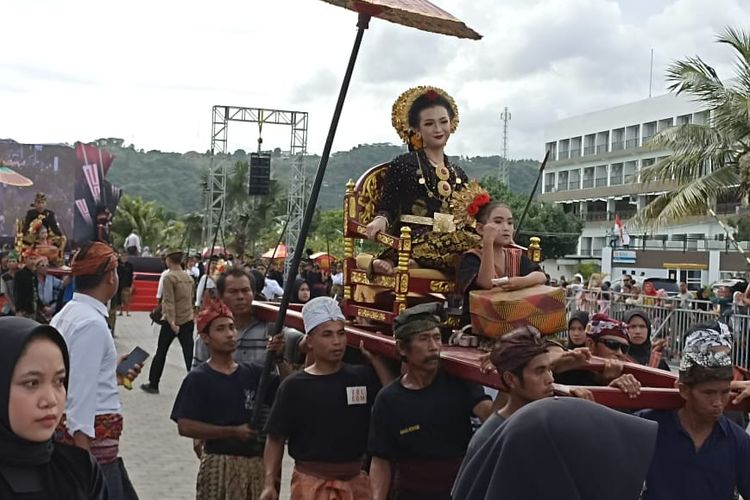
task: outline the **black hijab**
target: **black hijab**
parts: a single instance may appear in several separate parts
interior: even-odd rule
[[[658,424],[653,422],[615,411],[595,403],[575,398],[546,398],[526,405],[492,434],[463,465],[454,487],[453,496],[454,500],[520,500],[543,499],[569,500],[637,500],[641,493],[655,447]]]
[[[43,464],[49,462],[53,451],[52,440],[39,443],[26,440],[12,432],[9,419],[9,402],[11,381],[15,367],[30,340],[38,336],[42,336],[50,339],[60,347],[65,365],[66,371],[65,386],[67,390],[68,375],[70,368],[67,347],[63,338],[55,328],[47,325],[42,325],[32,320],[20,317],[2,317],[0,321],[0,464],[19,466],[30,466]]]
[[[589,321],[589,314],[585,311],[578,310],[574,312],[571,316],[568,322],[568,331],[569,332],[572,321],[576,320],[580,322],[583,326],[585,328]],[[567,342],[568,348],[585,347],[585,343],[580,345],[573,344],[573,343],[568,333],[568,337]]]
[[[299,293],[300,289],[303,284],[307,284],[310,289],[310,293],[312,294],[312,289],[307,279],[297,278],[293,285],[293,290],[291,302],[294,303],[302,303],[299,297]],[[312,295],[310,296],[312,299]]]
[[[639,309],[633,309],[625,313],[624,322],[628,324],[633,317],[639,317],[643,319],[647,327],[647,336],[646,340],[643,344],[637,345],[630,342],[629,356],[633,358],[637,362],[642,365],[648,365],[650,359],[652,346],[651,342],[652,326],[651,322],[646,311]]]

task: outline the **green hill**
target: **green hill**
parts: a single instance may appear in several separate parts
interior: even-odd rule
[[[209,154],[190,152],[186,154],[137,150],[132,146],[125,147],[121,139],[108,138],[95,141],[98,146],[103,147],[116,156],[108,177],[109,181],[121,187],[129,196],[139,196],[146,200],[154,200],[165,206],[168,211],[181,214],[203,210],[203,189],[211,159]],[[346,182],[350,179],[356,179],[371,166],[387,161],[404,152],[405,148],[391,144],[364,144],[347,151],[333,153],[329,161],[318,205],[323,210],[341,208]],[[538,162],[534,160],[511,160],[510,165],[510,190],[519,194],[527,196],[536,177]],[[451,157],[473,178],[480,179],[487,176],[497,176],[500,156],[478,157]],[[288,185],[291,159],[275,150],[272,160],[272,176],[284,185]],[[231,166],[237,161],[248,161],[248,155],[245,151],[239,150],[230,155],[221,155],[214,158],[214,162],[225,162]],[[306,177],[311,185],[320,158],[316,155],[305,156]]]

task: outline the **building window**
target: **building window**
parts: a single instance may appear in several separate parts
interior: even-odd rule
[[[576,169],[569,172],[569,181],[568,186],[569,190],[577,190],[581,188],[580,183],[580,170]]]
[[[558,191],[567,191],[568,189],[568,171],[562,171],[558,173],[557,188]]]
[[[582,189],[592,188],[594,187],[595,171],[594,167],[589,167],[584,169],[584,173],[582,185]]]
[[[610,171],[610,184],[611,186],[623,184],[623,164],[621,163],[611,164]]]
[[[665,130],[674,126],[674,122],[673,118],[666,118],[668,119],[663,119],[658,121],[657,126],[657,133],[659,133]]]
[[[687,125],[692,123],[692,115],[690,114],[685,114],[687,115],[682,115],[677,117],[676,121],[676,125],[678,126]]]
[[[554,192],[555,190],[555,174],[553,173],[546,173],[545,175],[544,192],[547,193]]]
[[[607,178],[607,165],[596,166],[596,174],[595,187],[606,187],[608,179]]]
[[[636,161],[629,161],[624,163],[623,172],[623,180],[624,184],[633,184],[638,182],[637,163]]]
[[[634,125],[626,128],[626,137],[625,148],[628,149],[638,148],[640,144],[640,136],[639,138],[640,130],[640,125]]]
[[[589,155],[593,155],[595,152],[595,142],[596,134],[589,134],[584,137],[584,143],[583,154],[584,156]]]
[[[625,130],[626,129],[622,128],[612,130],[612,151],[620,150],[624,149],[625,145]]]
[[[581,156],[581,137],[570,138],[570,158],[576,158]]]

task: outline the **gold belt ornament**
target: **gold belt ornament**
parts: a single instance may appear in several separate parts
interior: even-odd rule
[[[440,233],[456,232],[456,226],[453,215],[436,212],[433,217],[427,217],[411,215],[402,215],[399,220],[404,223],[413,224],[432,226],[432,231]]]

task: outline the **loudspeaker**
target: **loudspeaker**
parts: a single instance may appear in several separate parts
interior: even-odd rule
[[[250,196],[257,195],[268,195],[270,191],[270,170],[271,158],[270,154],[258,153],[251,153],[249,167],[249,186],[248,193]]]

